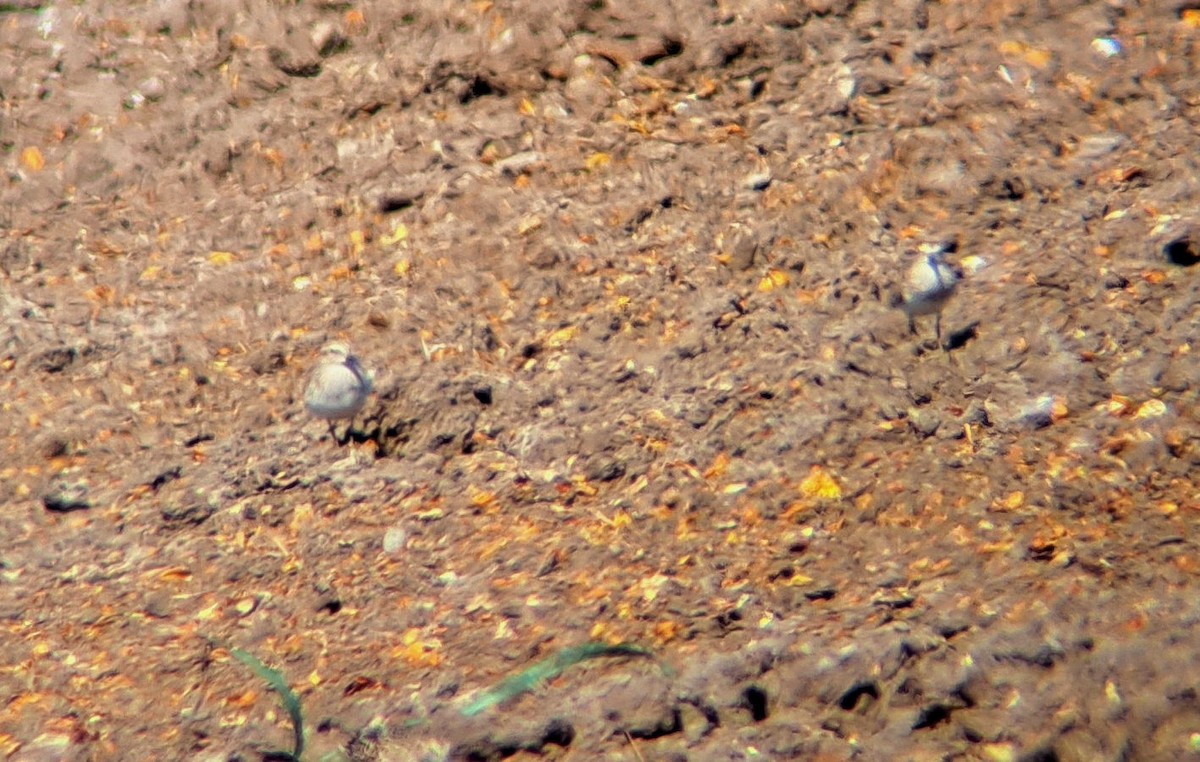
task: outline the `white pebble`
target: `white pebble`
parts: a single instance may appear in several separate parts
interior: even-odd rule
[[[390,555],[396,554],[403,549],[407,541],[407,532],[402,526],[397,525],[388,529],[383,538],[383,548],[384,552]]]

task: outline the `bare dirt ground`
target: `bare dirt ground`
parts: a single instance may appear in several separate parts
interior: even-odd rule
[[[309,760],[1177,760],[1200,754],[1198,405],[1200,29],[1199,4],[1160,2],[554,1],[280,3],[156,1],[0,5],[0,222],[0,751],[11,760],[252,760],[291,746],[291,723],[265,682],[232,656],[237,647],[277,669],[302,699]],[[328,339],[347,340],[376,375],[378,391],[343,448],[300,405],[303,377]],[[929,318],[914,338],[888,300],[920,244],[952,240],[967,279],[943,314],[950,352],[937,348]],[[546,676],[528,692],[466,717],[484,690],[544,659],[589,642],[638,644],[654,658],[595,658]]]

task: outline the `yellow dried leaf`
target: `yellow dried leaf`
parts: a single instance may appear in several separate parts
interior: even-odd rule
[[[45,160],[43,155],[39,148],[35,146],[29,146],[22,150],[21,155],[21,164],[28,170],[34,172],[39,172],[44,168]]]
[[[535,215],[528,215],[519,222],[517,230],[518,235],[524,236],[541,228],[544,223],[542,219]]]
[[[1026,45],[1018,41],[1012,40],[1006,40],[1000,44],[998,48],[999,52],[1005,55],[1020,55],[1027,49]]]
[[[1028,64],[1038,69],[1044,69],[1052,60],[1052,54],[1049,50],[1031,48],[1025,52],[1024,59]]]
[[[23,744],[12,735],[5,733],[0,733],[0,754],[10,757],[18,751]],[[9,708],[11,709],[15,699],[9,703]]]
[[[185,581],[191,578],[192,572],[188,569],[181,567],[174,567],[165,570],[159,574],[160,580],[172,582]]]
[[[485,508],[494,507],[497,502],[497,498],[494,492],[485,491],[474,494],[471,498],[472,504],[479,508]]]
[[[1055,423],[1066,418],[1069,413],[1068,407],[1063,400],[1059,398],[1055,398],[1051,406],[1051,421]]]
[[[411,628],[402,635],[401,645],[392,650],[392,658],[398,658],[414,666],[436,666],[441,662],[441,658],[437,651],[439,644],[435,641],[421,641],[419,628]]]
[[[596,152],[588,156],[584,164],[585,168],[589,171],[594,171],[608,165],[611,161],[611,157],[608,153],[602,152]]]
[[[1022,491],[1018,490],[1010,493],[1005,497],[994,504],[997,509],[1002,510],[1014,510],[1019,508],[1023,505],[1024,499],[1024,495]]]
[[[618,114],[614,114],[612,120],[616,123],[626,127],[631,130],[645,136],[649,136],[650,132],[643,122],[639,120],[633,120]]]
[[[1015,745],[1008,743],[989,743],[982,745],[981,750],[983,757],[989,762],[1014,762],[1017,758],[1017,751]]]
[[[1200,9],[1186,9],[1181,14],[1181,20],[1184,25],[1192,29],[1200,29]]]
[[[654,626],[653,633],[657,643],[661,645],[673,640],[679,636],[683,629],[682,625],[676,622],[670,621],[661,621]]]
[[[363,231],[359,230],[355,230],[350,232],[348,237],[350,242],[351,253],[356,255],[361,254],[365,246],[366,237]]]
[[[703,99],[708,98],[717,93],[719,86],[717,81],[708,77],[703,76],[695,92],[696,97]]]
[[[560,348],[577,335],[579,331],[578,326],[569,326],[553,332],[546,339],[546,346],[550,348]]]
[[[343,18],[347,33],[356,33],[362,31],[365,27],[365,17],[361,10],[354,9],[346,12]]]
[[[726,452],[722,452],[717,454],[709,468],[703,472],[703,476],[707,481],[724,475],[731,460]]]
[[[261,155],[267,162],[278,168],[282,168],[285,161],[283,153],[277,149],[273,148],[267,148],[262,150]]]
[[[1101,403],[1098,407],[1111,415],[1120,416],[1128,412],[1132,405],[1132,401],[1127,397],[1119,395],[1113,395],[1110,400]]]
[[[790,283],[790,277],[787,273],[780,270],[771,269],[760,281],[758,285],[758,291],[764,293],[768,292],[787,285]]]
[[[225,703],[230,706],[240,708],[247,708],[253,705],[257,699],[258,695],[256,691],[252,690],[247,690],[226,698]]]
[[[996,541],[980,544],[977,548],[978,552],[988,554],[993,554],[1006,553],[1012,550],[1013,545],[1013,541]]]
[[[1114,682],[1110,680],[1105,682],[1105,694],[1110,703],[1117,704],[1123,703],[1119,692]]]
[[[986,259],[977,255],[968,255],[960,259],[960,265],[967,274],[976,274],[985,268],[988,264]]]
[[[1019,254],[1024,249],[1024,245],[1020,242],[1014,241],[1006,241],[1001,246],[1001,253],[1007,256],[1013,256]]]
[[[381,237],[380,243],[385,246],[392,246],[407,239],[409,232],[406,226],[402,223],[397,223],[392,232]]]
[[[208,256],[208,263],[216,267],[225,266],[231,264],[234,258],[234,253],[226,251],[211,251]]]
[[[1166,414],[1167,410],[1165,403],[1157,399],[1152,399],[1142,404],[1134,415],[1135,419],[1142,419],[1160,417]]]
[[[832,475],[822,466],[815,465],[810,468],[810,473],[799,485],[800,491],[803,496],[810,499],[835,500],[842,498],[842,490]]]
[[[94,301],[102,303],[112,303],[115,298],[115,290],[111,287],[103,284],[99,284],[86,292],[87,297]]]
[[[661,574],[656,574],[640,581],[636,587],[639,589],[642,599],[647,602],[653,602],[671,579]]]
[[[593,485],[588,483],[586,476],[572,476],[571,481],[571,487],[576,493],[588,497],[594,497],[601,491]]]
[[[239,615],[244,616],[248,615],[256,609],[258,604],[256,600],[252,597],[244,597],[235,602],[234,609]]]
[[[534,116],[536,112],[533,102],[527,98],[523,98],[518,107],[519,113],[525,116]]]

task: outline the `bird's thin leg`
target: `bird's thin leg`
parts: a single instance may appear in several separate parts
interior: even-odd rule
[[[941,314],[939,311],[935,316],[935,332],[938,343],[940,346],[942,343],[941,318]]]
[[[918,333],[914,317],[910,314],[908,317],[908,324],[910,335],[916,335]]]
[[[952,364],[957,364],[951,351],[950,339],[943,342],[941,338],[940,323],[940,312],[938,318],[938,325],[939,343],[946,357],[950,362]]]

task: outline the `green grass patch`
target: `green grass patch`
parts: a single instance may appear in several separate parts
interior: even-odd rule
[[[304,739],[303,720],[299,698],[290,688],[281,672],[268,667],[253,655],[236,648],[230,648],[230,653],[249,668],[269,685],[280,697],[281,703],[292,719],[294,740],[292,751],[271,752],[270,757],[274,759],[287,760],[291,762],[299,762],[304,749]]]
[[[612,645],[594,642],[563,650],[552,656],[537,662],[521,672],[504,679],[459,710],[461,714],[468,717],[474,716],[500,703],[534,689],[539,685],[557,676],[571,666],[594,658],[623,656],[652,657],[652,652],[642,647],[626,643]]]

